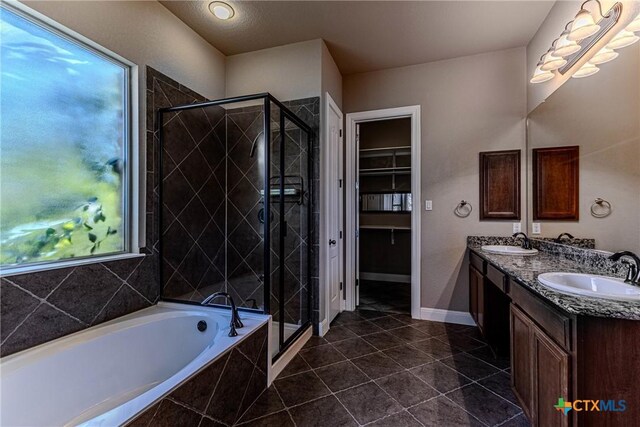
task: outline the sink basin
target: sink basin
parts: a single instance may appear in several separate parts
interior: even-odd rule
[[[586,274],[572,273],[563,273],[556,272],[552,273],[545,273],[538,276],[538,281],[543,285],[563,293],[587,296],[597,298],[616,300],[635,301],[640,301],[640,287],[628,285],[621,279],[610,277]]]
[[[496,254],[511,255],[534,255],[538,253],[538,249],[525,249],[519,246],[495,245],[486,245],[481,247],[481,249],[487,252]]]

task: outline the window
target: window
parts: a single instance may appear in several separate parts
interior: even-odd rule
[[[54,262],[82,260],[131,252],[130,218],[132,210],[130,185],[132,177],[129,166],[131,130],[130,106],[133,65],[69,31],[61,31],[59,26],[42,17],[3,5],[0,9],[1,73],[0,77],[1,103],[0,134],[0,267],[5,272],[36,265],[47,266]]]

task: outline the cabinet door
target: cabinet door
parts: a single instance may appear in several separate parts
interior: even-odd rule
[[[469,296],[470,312],[476,323],[481,331],[482,333],[484,330],[484,275],[471,265],[469,268],[469,282],[470,292]]]
[[[568,426],[572,411],[566,416],[557,411],[553,406],[561,396],[565,400],[570,400],[568,385],[569,381],[569,354],[556,344],[539,328],[534,327],[533,334],[533,386],[534,420],[535,425],[542,426]]]
[[[478,289],[477,309],[478,311],[477,317],[478,317],[477,323],[480,330],[483,335],[485,334],[485,282],[484,277],[481,273],[476,271],[477,275]]]
[[[510,316],[511,346],[511,381],[514,392],[517,396],[526,415],[531,419],[532,412],[533,386],[532,364],[533,334],[534,326],[532,321],[514,305],[511,305]]]
[[[477,325],[478,321],[478,284],[478,277],[476,269],[470,265],[469,268],[469,310]]]

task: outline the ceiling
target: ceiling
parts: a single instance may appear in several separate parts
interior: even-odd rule
[[[208,10],[209,1],[176,1],[160,0],[162,4],[224,54],[231,55],[320,38],[324,39],[342,74],[349,74],[410,65],[527,45],[547,15],[555,1],[228,1],[237,13],[230,21],[219,21]]]

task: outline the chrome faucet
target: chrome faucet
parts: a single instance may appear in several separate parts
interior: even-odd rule
[[[640,286],[640,258],[635,254],[629,251],[620,251],[610,256],[609,259],[613,261],[617,261],[624,257],[630,258],[632,262],[625,260],[620,261],[628,267],[627,275],[625,279],[625,283],[628,283],[633,285]]]
[[[210,304],[214,299],[220,297],[224,297],[229,303],[231,307],[231,316],[229,337],[234,337],[238,335],[236,328],[241,328],[244,326],[240,318],[237,307],[232,297],[228,293],[222,292],[217,292],[205,298],[201,303],[201,305],[205,306]]]
[[[515,237],[521,236],[523,237],[523,241],[521,245],[522,248],[524,249],[528,249],[528,250],[532,249],[532,246],[529,237],[523,232],[513,233],[512,237],[517,238]]]
[[[556,244],[557,243],[561,243],[564,236],[570,239],[574,239],[574,236],[569,233],[566,232],[561,234],[555,239]]]

